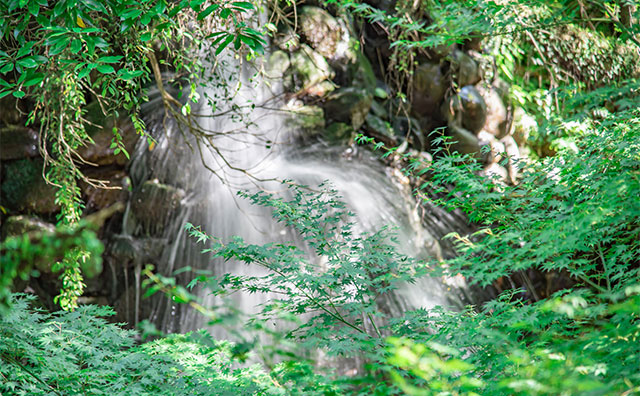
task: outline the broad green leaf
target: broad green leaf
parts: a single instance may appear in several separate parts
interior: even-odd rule
[[[38,63],[31,57],[27,57],[29,58],[23,58],[18,60],[16,63],[26,68],[34,68],[38,66]]]
[[[219,4],[213,4],[209,6],[203,11],[198,14],[197,19],[200,20],[204,19],[212,13],[219,8]]]
[[[246,10],[253,10],[254,8],[254,6],[249,2],[239,1],[241,2],[231,2],[232,6]]]
[[[234,38],[234,36],[229,34],[216,49],[215,54],[218,55],[228,46],[228,44],[232,42]],[[225,36],[221,36],[221,38],[223,37]]]
[[[13,70],[14,68],[14,64],[12,63],[7,63],[7,64],[3,66],[0,70],[0,73],[7,73]]]
[[[124,57],[120,56],[104,56],[99,58],[98,58],[97,62],[100,63],[118,63]]]
[[[38,75],[33,77],[24,82],[23,87],[27,87],[31,86],[36,85],[43,81],[44,77],[43,73]]]
[[[108,65],[100,64],[102,65],[98,65],[96,68],[100,73],[107,74],[114,73],[115,71],[115,70],[112,66]]]

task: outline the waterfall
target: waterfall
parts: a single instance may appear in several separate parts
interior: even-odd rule
[[[201,226],[206,233],[227,240],[237,235],[252,243],[297,241],[296,235],[289,229],[273,220],[268,209],[252,206],[235,195],[238,190],[257,190],[280,191],[285,189],[276,181],[289,179],[303,185],[316,186],[325,180],[336,188],[349,209],[354,213],[358,231],[374,230],[384,225],[396,226],[401,253],[420,258],[440,256],[439,246],[435,236],[422,226],[409,187],[399,182],[374,154],[363,148],[330,145],[319,139],[302,139],[305,132],[295,127],[295,108],[300,104],[283,96],[279,81],[263,79],[260,84],[251,81],[257,63],[228,61],[226,75],[238,75],[238,89],[233,99],[223,106],[219,102],[215,111],[205,102],[193,112],[201,115],[197,121],[204,130],[214,133],[209,145],[199,150],[192,136],[181,133],[175,122],[165,118],[161,102],[151,101],[144,111],[149,133],[158,141],[152,146],[140,141],[133,159],[131,170],[134,188],[133,197],[127,209],[123,234],[118,238],[135,249],[135,282],[139,281],[139,268],[152,262],[159,273],[167,275],[187,265],[195,269],[207,269],[218,275],[228,272],[256,275],[255,268],[231,261],[214,260],[200,253],[201,246],[187,236],[183,226],[188,222]],[[148,318],[165,332],[183,332],[202,328],[205,318],[187,306],[174,304],[164,295],[141,301],[142,307],[138,312],[137,302],[140,292],[137,286],[135,318]],[[397,304],[401,309],[458,304],[461,298],[440,280],[424,278],[397,293]],[[257,294],[235,294],[237,309],[250,313],[269,296]],[[192,273],[180,274],[178,278],[184,285],[193,277]],[[202,96],[215,97],[216,91],[204,90]],[[256,106],[235,111],[248,103]],[[211,297],[202,296],[206,302],[212,302]]]

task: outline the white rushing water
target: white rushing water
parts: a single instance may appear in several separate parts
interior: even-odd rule
[[[146,109],[149,131],[157,140],[157,146],[151,151],[143,141],[136,152],[131,171],[135,188],[147,180],[156,179],[160,183],[178,187],[184,190],[179,207],[165,227],[150,239],[158,241],[149,259],[160,273],[167,275],[184,266],[209,270],[218,275],[228,272],[255,275],[256,268],[230,261],[214,260],[200,253],[202,246],[186,236],[183,225],[188,222],[201,226],[205,232],[225,240],[237,235],[252,243],[296,241],[296,235],[272,219],[268,209],[254,206],[236,196],[238,190],[285,190],[276,180],[290,179],[302,185],[315,186],[326,180],[338,190],[348,208],[356,215],[355,219],[360,231],[373,230],[385,225],[396,225],[401,252],[419,258],[438,256],[438,244],[430,232],[422,227],[415,210],[416,206],[406,185],[396,182],[374,154],[362,148],[332,146],[321,142],[303,146],[296,137],[302,132],[294,127],[295,115],[283,110],[297,107],[295,101],[286,102],[278,98],[280,90],[278,81],[262,81],[261,85],[246,83],[252,73],[252,64],[245,64],[239,72],[244,82],[232,101],[226,103],[226,109],[251,103],[257,106],[243,112],[253,123],[247,127],[230,115],[210,117],[227,110],[220,105],[215,113],[207,104],[196,110],[202,116],[198,121],[205,130],[218,132],[210,147],[200,153],[190,148],[187,142],[193,143],[193,139],[183,137],[172,122],[163,122],[164,111],[159,103]],[[148,315],[163,331],[182,332],[203,327],[205,319],[193,310],[173,304],[163,297],[141,302],[147,305],[136,318]],[[458,299],[437,279],[423,279],[398,291],[399,308],[450,305]],[[269,296],[258,294],[234,294],[236,308],[246,312],[253,310]],[[124,234],[135,239],[145,239],[143,228],[128,209]],[[208,304],[215,301],[210,297],[202,296]],[[194,275],[182,274],[180,279],[186,280]],[[137,269],[147,262],[136,262]],[[212,97],[216,92],[204,91]]]

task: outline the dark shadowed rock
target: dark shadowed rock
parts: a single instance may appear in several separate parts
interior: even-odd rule
[[[55,226],[36,217],[24,215],[19,215],[17,216],[9,216],[4,222],[1,229],[1,236],[2,240],[10,236],[19,236],[31,232],[42,232],[53,233],[55,230]]]
[[[4,222],[1,229],[1,241],[11,236],[21,236],[29,232],[51,233],[55,232],[55,226],[36,217],[23,215],[16,216],[9,216]],[[51,273],[51,259],[37,259],[34,264],[38,270],[44,273]]]
[[[131,122],[127,119],[117,120],[112,117],[106,117],[102,114],[98,105],[94,102],[87,106],[87,117],[94,126],[87,127],[87,131],[94,143],[79,148],[78,152],[83,159],[93,164],[102,166],[107,165],[117,165],[124,166],[130,161],[122,152],[115,154],[116,148],[112,148],[111,145],[114,135],[113,128],[117,128],[123,139],[124,146],[128,153],[132,153],[140,136],[136,132]]]
[[[365,90],[352,87],[342,88],[332,93],[327,101],[324,105],[325,114],[330,119],[337,122],[349,123],[355,130],[359,129],[365,121],[366,116],[369,112],[373,98],[371,93]]]
[[[346,123],[341,122],[337,122],[329,125],[326,129],[322,137],[328,141],[328,142],[336,144],[343,143],[349,141],[354,136],[355,132],[352,126]]]
[[[55,198],[56,188],[45,181],[42,176],[43,162],[41,158],[27,159],[12,161],[3,164],[3,175],[2,184],[0,188],[2,205],[16,212],[49,215],[58,211],[59,207],[55,202]]]
[[[11,95],[0,98],[0,126],[19,125],[24,125],[23,117],[20,110],[18,110],[18,100]]]
[[[480,149],[480,143],[478,138],[476,135],[465,129],[454,125],[450,125],[447,129],[447,134],[451,136],[454,142],[451,147],[453,150],[458,152],[461,154],[470,154],[479,155]]]
[[[136,219],[147,235],[157,235],[161,233],[168,221],[179,208],[185,195],[184,191],[176,187],[160,183],[155,179],[144,182],[134,193],[132,200],[132,210]]]
[[[472,86],[466,86],[461,89],[459,93],[451,97],[443,104],[442,109],[443,117],[448,121],[449,125],[461,126],[474,134],[480,131],[483,127],[486,121],[487,115],[487,106],[482,97],[476,88]]]
[[[108,182],[108,189],[95,187],[84,182],[80,183],[87,212],[92,212],[106,208],[119,201],[126,201],[128,197],[128,177],[125,171],[117,169],[111,169],[97,168],[95,169],[87,169],[84,175],[90,178]]]
[[[482,77],[481,69],[475,60],[470,56],[464,52],[456,49],[452,54],[452,66],[455,72],[456,77],[456,81],[459,87],[462,87],[468,85],[473,85],[481,81]]]
[[[373,114],[367,114],[366,119],[366,126],[368,131],[373,132],[374,137],[378,136],[385,137],[389,139],[395,140],[396,138],[394,130],[390,124],[386,121],[379,117]]]
[[[38,143],[38,133],[32,129],[24,127],[14,126],[8,126],[0,129],[0,160],[5,161],[37,156],[39,154]]]
[[[439,108],[449,84],[444,76],[438,63],[423,63],[417,67],[414,73],[412,89],[412,112],[420,117],[431,117],[439,115]]]

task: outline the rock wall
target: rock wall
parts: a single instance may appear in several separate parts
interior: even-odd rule
[[[537,127],[534,119],[509,103],[509,86],[499,79],[489,80],[485,77],[493,66],[490,57],[483,53],[482,41],[475,39],[463,44],[431,51],[426,55],[418,56],[409,85],[396,93],[386,82],[391,48],[386,32],[360,20],[356,30],[352,17],[343,13],[335,14],[314,5],[302,5],[297,8],[299,16],[296,33],[284,23],[274,37],[275,52],[271,54],[267,65],[268,79],[284,79],[284,86],[293,104],[292,109],[307,118],[312,113],[314,120],[306,122],[308,135],[331,144],[352,144],[354,135],[359,131],[391,146],[399,146],[399,153],[411,152],[414,156],[430,160],[435,151],[433,130],[439,129],[454,142],[449,149],[472,156],[484,165],[482,173],[488,177],[497,177],[503,183],[518,183],[518,162],[527,160],[527,140],[529,133]],[[449,214],[435,207],[424,208],[424,222],[442,236],[454,229],[462,231],[473,228],[460,213]],[[445,243],[445,253],[453,254],[452,246]],[[398,93],[411,99],[401,104]],[[389,164],[403,166],[393,156]],[[393,4],[379,5],[393,10]]]
[[[0,120],[0,228],[2,240],[11,235],[19,235],[31,231],[52,231],[57,221],[59,207],[55,202],[56,187],[46,183],[42,176],[44,162],[39,152],[39,132],[23,125],[25,111],[10,96],[1,99],[2,116]],[[80,155],[94,165],[83,165],[82,170],[88,178],[108,181],[112,189],[101,189],[84,182],[80,186],[85,206],[84,215],[88,215],[119,202],[126,203],[129,198],[130,180],[128,176],[128,159],[122,154],[116,155],[110,146],[113,127],[118,127],[123,135],[126,149],[132,153],[138,138],[130,124],[122,120],[104,119],[94,104],[88,106],[87,118],[94,124],[102,127],[90,127],[88,131],[95,143],[79,150]],[[58,292],[61,285],[57,274],[51,273],[51,263],[40,263],[35,266],[41,275],[32,278],[27,282],[16,280],[15,290],[25,290],[37,293],[46,307],[54,309],[53,298]],[[111,271],[104,271],[99,276],[84,281],[87,285],[86,292],[80,301],[113,305],[124,292]],[[118,214],[107,220],[98,235],[107,243],[111,235],[121,230],[122,214]]]

